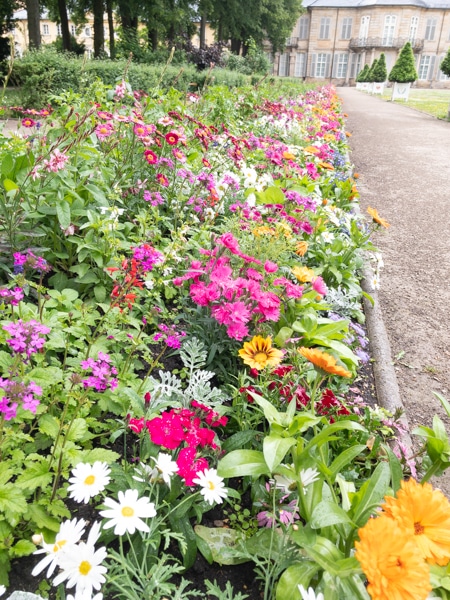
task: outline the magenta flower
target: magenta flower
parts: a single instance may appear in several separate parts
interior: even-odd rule
[[[2,288],[0,290],[0,298],[3,302],[11,304],[13,306],[17,306],[24,296],[23,290],[19,287],[16,287],[12,289]]]
[[[135,260],[140,262],[140,267],[144,273],[151,271],[155,265],[161,264],[164,260],[164,255],[148,244],[143,244],[133,249],[133,257]]]
[[[158,183],[164,187],[168,187],[169,185],[169,181],[167,177],[163,174],[161,173],[157,173],[156,176]]]
[[[222,235],[217,239],[217,243],[224,246],[231,251],[234,255],[240,255],[240,250],[238,240],[234,237],[232,233],[228,232]]]
[[[45,339],[41,336],[48,334],[50,329],[37,321],[33,320],[25,322],[20,319],[16,322],[12,322],[2,327],[11,335],[11,338],[6,340],[14,352],[24,354],[29,358],[31,354],[36,353],[42,349],[45,343]]]
[[[314,277],[312,280],[312,288],[319,294],[323,296],[327,294],[328,290],[326,285],[322,277],[318,276],[319,277]]]
[[[50,271],[52,268],[44,258],[36,256],[31,250],[26,250],[26,252],[24,253],[17,252],[13,254],[14,262],[14,271],[16,274],[30,269],[43,273]]]
[[[159,445],[167,449],[174,449],[178,448],[185,438],[185,432],[182,426],[182,421],[180,416],[172,411],[162,413],[161,416],[147,421],[146,426],[149,432],[151,441],[155,444]]]
[[[144,153],[144,157],[148,164],[153,165],[157,164],[159,161],[159,159],[155,152],[154,152],[150,150],[145,150]]]
[[[114,128],[112,124],[108,122],[96,126],[95,132],[98,138],[102,141],[106,139],[111,136],[114,132]]]
[[[33,382],[26,384],[22,382],[0,378],[0,388],[3,388],[4,394],[0,401],[0,413],[3,413],[4,420],[10,420],[16,416],[17,412],[17,408],[21,405],[24,410],[28,410],[35,414],[40,401],[36,396],[42,396],[42,388]]]
[[[59,149],[55,149],[51,154],[49,160],[44,160],[43,162],[45,169],[49,172],[57,172],[63,169],[69,158],[65,153],[61,153]]]
[[[267,273],[275,273],[278,269],[278,265],[275,263],[268,260],[267,260],[264,265],[264,268]]]
[[[96,360],[89,358],[87,360],[81,361],[81,367],[85,370],[91,370],[92,374],[82,381],[85,388],[93,388],[98,392],[102,392],[109,388],[113,390],[118,386],[118,380],[112,376],[117,374],[117,369],[113,366],[111,366],[111,359],[108,354],[102,352],[98,352],[98,359]]]

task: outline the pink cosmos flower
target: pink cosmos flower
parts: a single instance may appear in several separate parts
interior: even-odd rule
[[[106,139],[112,135],[114,131],[114,128],[112,124],[108,122],[105,122],[107,123],[97,125],[95,132],[98,138],[102,141]]]

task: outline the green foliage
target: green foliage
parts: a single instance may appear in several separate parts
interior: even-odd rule
[[[387,77],[387,72],[386,61],[384,53],[381,53],[380,57],[374,66],[371,72],[371,81],[383,83],[382,82],[386,81]]]
[[[374,78],[373,80],[374,74],[374,70],[375,72],[377,67],[378,61],[378,59],[375,59],[369,69],[367,77],[367,81],[370,82],[374,82]]]
[[[369,76],[370,66],[367,64],[365,64],[364,67],[359,73],[356,79],[356,82],[362,83],[367,82],[369,81],[368,76]]]
[[[444,59],[440,65],[440,70],[446,75],[450,77],[450,48],[449,48],[446,55]]]
[[[390,71],[388,79],[392,82],[404,83],[413,82],[418,78],[418,75],[415,66],[415,62],[412,47],[410,42],[407,42],[400,52],[399,56],[391,71]]]
[[[226,68],[232,71],[237,71],[241,73],[249,75],[258,74],[267,74],[270,68],[270,64],[267,58],[261,50],[257,48],[255,41],[252,38],[248,43],[248,50],[245,56],[238,55],[230,53],[226,54],[224,60]]]

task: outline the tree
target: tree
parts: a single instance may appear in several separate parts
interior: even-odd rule
[[[405,83],[411,83],[418,79],[418,75],[415,66],[414,55],[412,49],[411,43],[407,42],[402,49],[397,60],[389,74],[388,78],[390,82]]]
[[[364,83],[368,81],[368,76],[370,68],[368,64],[365,64],[363,68],[359,73],[356,79],[356,82],[360,83]]]
[[[374,82],[373,75],[374,77],[374,71],[376,71],[376,68],[378,63],[378,59],[375,59],[370,67],[367,77],[367,81],[370,82]]]
[[[450,77],[450,46],[449,48],[446,55],[444,59],[440,65],[440,69],[446,76]]]
[[[41,45],[40,22],[40,9],[39,0],[26,0],[25,2],[27,13],[28,32],[29,40],[29,46],[31,50],[31,48],[38,49]]]
[[[387,70],[385,57],[384,53],[381,53],[380,57],[373,68],[371,76],[373,82],[381,83],[386,81],[387,77]]]

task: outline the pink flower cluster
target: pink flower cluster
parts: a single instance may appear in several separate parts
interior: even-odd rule
[[[22,382],[0,378],[0,388],[3,388],[4,395],[0,400],[0,412],[5,420],[10,420],[16,416],[18,406],[21,405],[23,409],[28,410],[35,413],[40,400],[36,396],[42,396],[42,388],[33,382],[26,384]]]
[[[140,270],[144,273],[152,270],[154,266],[160,264],[164,261],[164,257],[162,253],[158,251],[149,244],[144,243],[137,247],[133,251],[133,259],[140,262]]]
[[[19,252],[13,253],[14,263],[14,273],[21,273],[28,270],[35,270],[41,273],[46,273],[52,269],[51,265],[43,258],[35,255],[32,251],[28,249],[23,253]]]
[[[61,153],[59,149],[56,148],[50,155],[50,158],[43,161],[43,163],[46,171],[51,172],[57,172],[65,168],[66,163],[68,162],[69,158],[65,153]]]
[[[277,271],[279,266],[269,260],[263,265],[261,261],[241,252],[237,239],[230,233],[225,233],[217,239],[217,245],[212,251],[202,250],[201,252],[209,258],[205,264],[197,260],[192,261],[189,269],[186,274],[173,280],[174,285],[182,285],[184,281],[191,280],[190,293],[192,300],[198,305],[210,308],[213,318],[220,324],[225,326],[229,337],[241,340],[249,334],[249,322],[254,317],[260,322],[269,320],[279,321],[281,298],[275,293],[267,289],[270,282],[267,277]],[[293,297],[300,297],[303,289],[284,278],[279,278],[276,285],[284,285],[286,293]],[[237,276],[235,276],[232,258],[241,260]],[[259,270],[252,267],[251,264],[258,266]]]
[[[118,380],[112,376],[117,374],[117,369],[113,366],[111,366],[111,359],[109,355],[99,351],[97,360],[90,358],[81,362],[81,367],[86,370],[91,369],[93,373],[83,380],[83,384],[85,388],[93,388],[99,392],[103,392],[109,388],[113,390],[118,386]]]
[[[136,433],[140,433],[145,427],[148,431],[152,442],[157,445],[169,450],[177,450],[176,462],[178,466],[178,474],[184,481],[186,486],[192,486],[196,475],[209,467],[208,460],[201,454],[208,450],[217,450],[218,446],[215,442],[215,433],[212,428],[226,425],[228,418],[219,415],[216,411],[194,400],[190,403],[194,410],[183,408],[175,408],[164,412],[158,417],[148,420],[143,417],[138,419],[134,418],[129,418],[129,427]],[[209,427],[202,427],[205,422]]]
[[[3,288],[0,289],[0,298],[3,302],[11,304],[13,306],[17,306],[22,299],[23,299],[24,295],[22,288],[18,287],[14,287],[13,289]]]
[[[177,332],[174,326],[170,327],[164,324],[159,324],[158,327],[159,331],[153,337],[153,341],[163,341],[167,346],[171,348],[178,349],[181,347],[181,339],[186,336],[186,332],[182,331]]]
[[[45,338],[40,336],[47,335],[50,331],[50,329],[42,324],[35,320],[32,320],[25,322],[20,319],[16,322],[12,322],[2,327],[11,335],[11,338],[6,340],[14,352],[24,354],[29,358],[31,354],[36,353],[42,349],[45,343]]]

